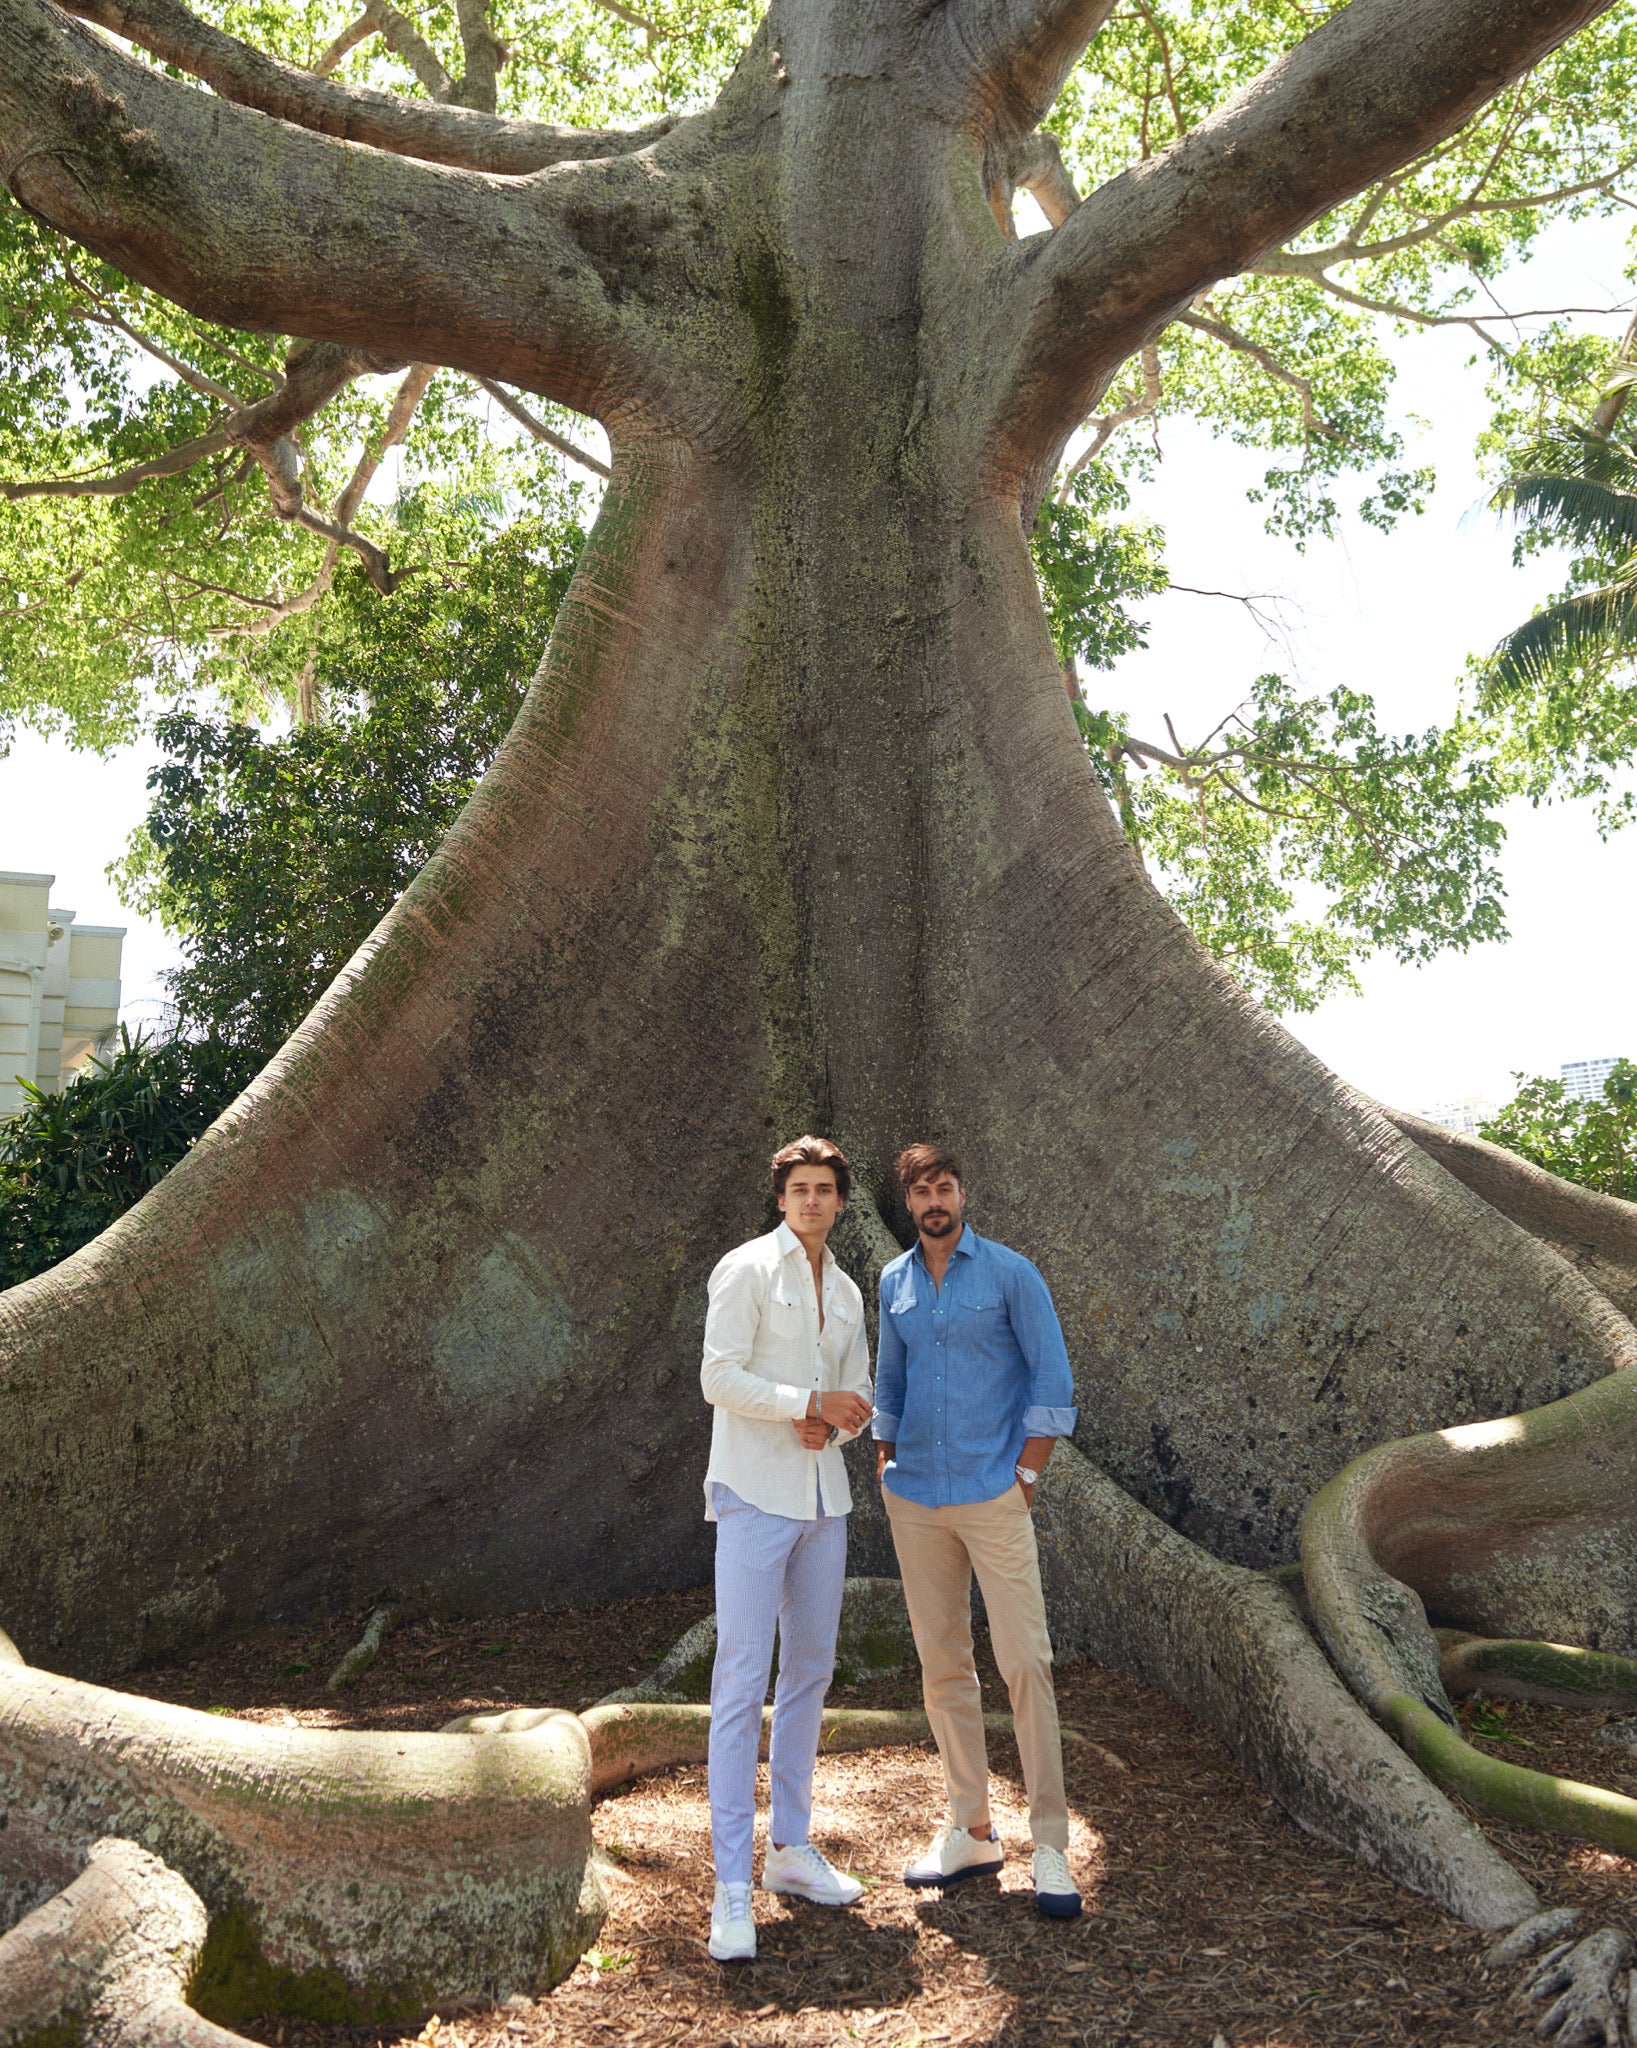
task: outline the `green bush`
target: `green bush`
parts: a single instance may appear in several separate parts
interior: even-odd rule
[[[1637,1199],[1637,1065],[1621,1058],[1604,1082],[1601,1100],[1571,1096],[1560,1078],[1514,1076],[1521,1086],[1511,1102],[1478,1129],[1481,1137],[1511,1150],[1565,1180],[1629,1200]]]
[[[160,1180],[255,1074],[259,1059],[218,1039],[151,1041],[122,1032],[119,1049],[106,1061],[94,1060],[58,1094],[47,1095],[30,1086],[28,1107],[0,1127],[0,1288],[12,1286],[53,1266],[91,1239]]]

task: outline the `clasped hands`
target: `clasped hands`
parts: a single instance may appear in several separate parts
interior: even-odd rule
[[[857,1433],[870,1420],[873,1410],[869,1401],[857,1393],[837,1391],[810,1396],[808,1414],[794,1419],[793,1426],[803,1447],[812,1450],[822,1449],[828,1442],[833,1428]]]

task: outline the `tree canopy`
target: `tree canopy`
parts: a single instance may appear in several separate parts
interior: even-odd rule
[[[422,578],[384,607],[357,574],[340,581],[312,680],[326,715],[275,737],[238,718],[174,709],[159,716],[154,730],[165,759],[150,777],[151,806],[118,873],[125,900],[160,919],[182,940],[185,962],[169,979],[183,1035],[219,1036],[264,1059],[283,1042],[431,854],[492,759],[517,711],[584,537],[570,515],[524,517],[489,538],[471,565]]]
[[[1513,1099],[1480,1127],[1479,1136],[1518,1153],[1557,1177],[1628,1201],[1637,1200],[1637,1064],[1620,1058],[1594,1098],[1571,1094],[1561,1078],[1514,1076],[1520,1085]]]
[[[1199,739],[1159,731],[1095,676],[1143,640],[1145,601],[1167,587],[1163,533],[1127,513],[1171,422],[1187,418],[1264,455],[1260,516],[1299,545],[1334,532],[1347,511],[1383,527],[1415,515],[1432,480],[1392,422],[1392,333],[1454,325],[1468,331],[1495,384],[1489,459],[1514,466],[1548,421],[1561,433],[1605,388],[1619,336],[1582,317],[1530,306],[1520,263],[1554,222],[1622,210],[1632,161],[1637,27],[1616,8],[1487,105],[1454,137],[1202,295],[1131,359],[1097,407],[1039,512],[1036,563],[1089,748],[1132,840],[1197,933],[1274,1008],[1311,1006],[1378,948],[1412,959],[1504,934],[1497,812],[1507,797],[1620,793],[1635,734],[1622,677],[1505,693],[1476,668],[1462,716],[1416,735],[1384,735],[1367,693],[1280,677],[1224,679],[1219,729]],[[602,466],[574,415],[490,380],[210,324],[124,277],[5,200],[0,209],[0,636],[0,719],[65,730],[78,744],[114,745],[167,702],[264,721],[281,707],[305,721],[354,630],[354,588],[390,609],[469,563],[518,517],[550,518],[569,477],[594,494]],[[748,5],[627,7],[577,0],[546,23],[501,4],[481,26],[469,11],[234,0],[202,18],[312,75],[545,123],[623,123],[698,106],[755,24]],[[1059,220],[1073,198],[1160,152],[1312,25],[1298,9],[1146,4],[1118,10],[1068,80],[1042,136],[1009,167],[1010,186]]]

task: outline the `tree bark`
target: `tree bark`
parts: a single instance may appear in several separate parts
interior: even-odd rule
[[[70,2039],[90,2048],[250,2048],[242,2037],[219,2028],[185,2003],[189,1982],[205,1950],[208,1922],[204,1905],[184,1879],[137,1843],[114,1837],[92,1844],[81,1876],[0,1938],[0,2048],[29,2048],[29,2044]]]
[[[1628,1318],[1637,1317],[1637,1204],[1566,1182],[1506,1149],[1400,1112],[1388,1112],[1396,1126],[1462,1183],[1525,1230],[1562,1254]]]
[[[145,1843],[179,1881],[154,1894],[155,1909],[185,1923],[193,1893],[208,1916],[211,1942],[187,1962],[192,1999],[207,2017],[230,2025],[279,2009],[366,2023],[406,2017],[441,1997],[535,1995],[559,1980],[592,1940],[604,1909],[590,1838],[591,1746],[585,1726],[571,1713],[546,1714],[526,1733],[483,1735],[332,1731],[251,1723],[134,1698],[23,1666],[0,1666],[0,1783],[7,1822],[0,1861],[0,1930],[63,1891],[66,1902],[107,1900],[80,1875],[104,1836]],[[0,1997],[87,2005],[85,1980],[43,1981],[30,1960],[50,1951],[26,1916],[0,1947]],[[80,1963],[99,1981],[111,1967],[90,1953]],[[129,2019],[135,1980],[112,1994]]]
[[[765,1157],[795,1129],[833,1131],[891,1221],[897,1147],[933,1133],[967,1152],[975,1224],[1035,1256],[1053,1285],[1079,1375],[1082,1450],[1180,1531],[1245,1565],[1290,1559],[1304,1503],[1341,1465],[1379,1439],[1542,1405],[1637,1357],[1629,1323],[1565,1262],[1463,1187],[1255,1010],[1148,885],[1097,789],[1065,700],[1024,541],[1031,494],[1082,404],[1175,300],[1437,136],[1586,16],[1584,4],[1360,0],[1202,133],[1024,245],[1007,244],[986,203],[983,164],[1009,122],[913,11],[779,0],[713,109],[636,153],[505,181],[384,156],[188,91],[114,53],[40,0],[0,0],[0,146],[25,203],[195,309],[492,374],[600,412],[616,449],[605,507],[516,730],[444,847],[271,1068],[166,1183],[81,1255],[0,1302],[0,1421],[6,1436],[0,1600],[30,1655],[108,1672],[243,1619],[379,1594],[478,1608],[595,1597],[702,1577],[704,1412],[693,1387],[706,1272],[724,1247],[766,1224]],[[1437,67],[1404,56],[1415,23],[1438,43]],[[1554,1633],[1613,1624],[1570,1601]],[[1346,146],[1314,139],[1341,105]]]

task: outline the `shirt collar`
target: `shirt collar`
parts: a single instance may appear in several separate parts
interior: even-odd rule
[[[963,1225],[962,1233],[950,1257],[975,1257],[980,1243],[977,1233],[968,1225]],[[924,1245],[918,1233],[912,1256],[925,1268]]]
[[[775,1233],[780,1258],[786,1258],[796,1253],[807,1256],[801,1240],[782,1217]],[[834,1256],[827,1242],[823,1250],[823,1263],[827,1268],[835,1263]]]

